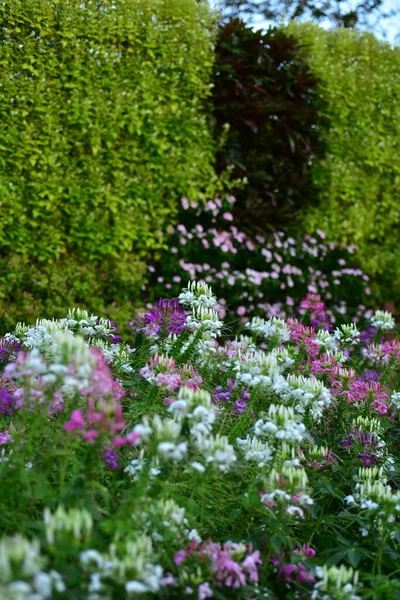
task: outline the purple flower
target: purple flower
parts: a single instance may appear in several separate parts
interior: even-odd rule
[[[188,314],[179,303],[178,299],[159,299],[156,303],[155,307],[148,312],[141,315],[137,320],[133,320],[130,324],[133,330],[147,335],[174,334],[178,335],[185,331]]]
[[[208,582],[204,582],[199,586],[198,591],[198,600],[207,600],[205,599],[210,598],[213,596],[213,592],[211,588],[210,587]]]
[[[232,379],[228,379],[227,382],[226,391],[223,391],[223,386],[217,386],[214,391],[214,400],[217,402],[227,402],[234,401],[234,412],[241,414],[245,410],[248,401],[250,397],[249,393],[245,389],[241,390],[240,397],[235,400],[232,396],[237,388],[236,383]]]
[[[354,429],[351,429],[348,435],[348,437],[340,441],[340,445],[344,448],[349,449],[353,447],[353,444],[357,443],[361,445],[363,449],[374,449],[377,444],[377,440],[375,436],[369,432],[362,433],[358,428]]]
[[[120,456],[111,449],[107,449],[103,454],[102,459],[105,464],[111,469],[114,470],[118,468],[118,464]]]
[[[10,339],[2,338],[0,341],[0,363],[7,363],[15,359],[19,351],[21,351],[22,347],[20,343],[17,339]]]
[[[14,406],[14,402],[12,397],[6,390],[0,389],[0,415],[9,416],[12,414]]]
[[[358,341],[364,346],[366,346],[374,342],[378,329],[372,326],[367,328],[360,333],[358,337]],[[380,341],[384,341],[382,337]]]
[[[4,445],[10,441],[12,440],[12,438],[8,431],[6,429],[4,432],[0,432],[0,446]]]
[[[357,457],[362,461],[364,467],[371,467],[376,464],[379,464],[379,459],[375,454],[363,453],[359,453]]]
[[[377,382],[379,379],[379,374],[374,370],[366,370],[361,374],[360,379],[368,383],[373,382]]]

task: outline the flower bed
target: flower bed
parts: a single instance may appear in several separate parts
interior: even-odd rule
[[[218,313],[217,301],[207,284],[193,282],[174,300],[160,300],[153,309],[132,319],[132,339],[121,340],[112,323],[75,309],[59,321],[38,321],[35,327],[19,325],[1,341],[0,358],[2,365],[0,404],[0,472],[1,482],[0,597],[5,600],[141,598],[250,599],[312,598],[319,599],[395,598],[400,592],[398,577],[400,496],[398,489],[400,381],[400,343],[392,333],[396,326],[390,314],[378,310],[371,318],[371,328],[360,333],[353,322],[329,331],[321,321],[313,327],[294,318],[254,318],[243,325],[243,332],[229,338]]]
[[[219,298],[220,314],[228,323],[247,320],[253,316],[277,316],[283,318],[295,316],[301,300],[309,293],[323,296],[330,321],[337,323],[363,319],[371,302],[368,275],[358,268],[355,258],[355,246],[341,246],[328,241],[323,231],[319,230],[313,235],[299,235],[298,231],[292,230],[292,234],[282,232],[250,234],[241,229],[241,215],[236,215],[236,199],[232,197],[216,198],[202,206],[183,198],[179,224],[171,232],[167,250],[158,255],[158,260],[149,264],[150,282],[146,292],[151,303],[164,293],[174,296],[178,295],[183,282],[189,279],[203,278],[213,289]]]

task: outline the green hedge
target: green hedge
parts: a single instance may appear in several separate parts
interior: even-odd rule
[[[112,269],[113,260],[125,274],[130,264],[137,264],[149,250],[162,246],[163,235],[174,216],[177,201],[183,194],[197,199],[203,192],[211,194],[214,183],[214,145],[204,105],[209,94],[213,55],[214,31],[207,3],[189,0],[6,0],[0,4],[0,269],[3,273],[0,289],[1,309],[5,310],[10,287],[4,280],[4,273],[14,282],[21,278],[19,273],[13,278],[9,261],[11,251],[19,254],[17,262],[26,273],[27,293],[35,295],[30,279],[35,271],[42,280],[52,267],[70,279],[64,281],[66,297],[54,296],[56,310],[81,299],[82,294],[70,294],[80,276],[67,265],[82,264],[93,274],[104,265]],[[130,280],[133,294],[139,278],[136,270]]]
[[[310,231],[320,226],[332,239],[358,245],[363,268],[378,277],[381,288],[381,299],[400,298],[400,141],[400,48],[379,41],[371,34],[345,29],[327,31],[311,24],[290,24],[289,31],[299,38],[312,70],[319,82],[319,95],[327,101],[324,109],[328,124],[322,132],[328,143],[326,157],[315,162],[313,169],[314,181],[320,189],[320,205],[316,210],[312,208],[308,211],[306,221]]]

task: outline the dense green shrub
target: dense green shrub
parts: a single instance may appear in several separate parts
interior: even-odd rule
[[[122,332],[132,318],[133,306],[138,303],[140,288],[144,273],[144,263],[131,257],[122,255],[117,259],[112,258],[90,263],[90,268],[77,256],[68,255],[57,260],[43,263],[35,268],[28,264],[25,257],[20,254],[12,253],[6,258],[0,261],[0,275],[2,283],[0,287],[0,329],[4,332],[17,317],[20,321],[31,322],[41,315],[60,317],[65,315],[65,305],[78,305],[89,307],[98,315],[104,315],[117,322]]]
[[[383,300],[396,296],[400,302],[400,252],[398,244],[400,228],[400,48],[379,41],[371,34],[345,30],[327,31],[310,24],[291,24],[288,30],[299,38],[318,84],[318,93],[327,102],[322,108],[329,123],[322,127],[329,143],[326,157],[313,163],[313,180],[320,189],[320,204],[316,211],[311,205],[307,213],[307,225],[312,231],[318,223],[334,239],[359,245],[362,267],[378,276]]]
[[[321,103],[316,92],[316,78],[311,73],[296,38],[281,30],[271,29],[265,33],[251,29],[238,19],[233,19],[220,26],[217,40],[213,95],[214,115],[218,134],[223,131],[225,123],[229,125],[229,129],[225,134],[225,141],[216,158],[219,171],[233,166],[233,174],[239,178],[246,178],[249,183],[241,189],[234,190],[237,201],[235,211],[247,225],[264,228],[285,224],[293,219],[293,211],[317,196],[310,177],[310,167],[315,157],[321,155],[323,148],[319,138],[319,117],[318,108]]]
[[[0,259],[6,262],[11,251],[17,252],[29,267],[43,277],[54,260],[67,265],[69,256],[90,270],[103,262],[136,263],[148,250],[161,245],[166,228],[174,214],[177,199],[188,192],[198,197],[206,184],[212,187],[215,180],[213,142],[203,104],[209,92],[213,55],[213,29],[210,14],[205,3],[194,0],[116,0],[112,2],[105,0],[7,0],[0,5],[0,199]],[[79,275],[67,267],[67,272],[62,268],[58,274],[71,277],[65,284],[71,288]],[[66,306],[78,299],[70,296],[58,299]],[[2,279],[0,294],[6,290]]]

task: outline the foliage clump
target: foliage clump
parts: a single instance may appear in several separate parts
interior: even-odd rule
[[[326,155],[313,163],[313,180],[319,191],[319,207],[308,206],[306,210],[306,225],[311,232],[316,226],[320,227],[334,240],[357,245],[362,268],[377,277],[379,284],[377,294],[381,300],[400,300],[400,256],[398,243],[400,232],[400,101],[400,83],[398,75],[400,67],[400,48],[378,41],[372,34],[342,29],[328,31],[311,24],[292,24],[287,28],[300,42],[313,74],[318,80],[317,92],[325,102],[320,109],[326,119],[322,121],[321,134],[328,139]]]
[[[257,229],[262,231],[290,224],[296,211],[306,203],[310,203],[318,197],[310,175],[310,167],[314,160],[324,152],[319,133],[321,101],[316,91],[317,81],[308,64],[307,57],[302,51],[301,45],[296,37],[280,29],[270,29],[266,32],[256,31],[238,19],[231,19],[219,27],[216,48],[216,58],[214,70],[213,114],[218,135],[224,134],[224,142],[217,155],[217,168],[221,171],[230,168],[234,177],[246,181],[246,185],[233,191],[238,201],[235,210],[244,225],[252,230]]]
[[[394,319],[390,313],[376,310],[364,332],[352,322],[336,327],[309,323],[309,313],[298,318],[252,318],[230,338],[218,313],[218,301],[209,285],[194,280],[174,299],[161,298],[151,310],[134,316],[129,337],[121,339],[111,322],[81,309],[71,309],[61,320],[39,320],[33,327],[20,323],[0,341],[0,473],[2,484],[0,499],[0,595],[6,600],[80,599],[105,600],[206,598],[248,600],[255,598],[321,600],[358,600],[395,597],[399,590],[398,580],[400,504],[399,473],[400,347]]]
[[[123,272],[142,259],[150,248],[161,247],[165,232],[175,213],[177,200],[189,190],[198,198],[204,188],[215,184],[213,140],[203,104],[210,91],[214,33],[211,16],[205,3],[192,0],[83,1],[29,0],[7,0],[0,5],[0,190],[1,204],[0,227],[0,261],[2,270],[7,272],[8,283],[1,277],[0,294],[17,297],[26,292],[39,303],[43,301],[34,283],[29,284],[29,275],[35,272],[43,281],[51,264],[73,292],[73,304],[80,301],[73,280],[79,276],[70,265],[83,265],[93,273],[115,261]],[[72,303],[69,293],[54,290],[51,298],[56,311]],[[21,263],[26,274],[22,289],[9,284],[18,280]],[[25,318],[24,307],[17,305],[9,310],[17,318]],[[125,283],[116,269],[114,293]],[[130,294],[138,289],[137,277],[132,279]],[[9,264],[11,250],[19,256]],[[89,306],[92,301],[88,294],[83,300]]]

